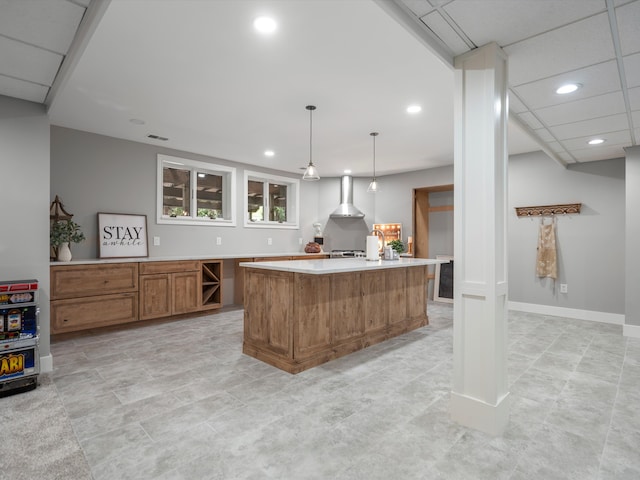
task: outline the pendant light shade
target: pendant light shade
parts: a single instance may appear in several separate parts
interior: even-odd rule
[[[312,112],[317,108],[313,105],[309,105],[305,107],[309,112],[310,117],[309,156],[309,162],[307,167],[303,175],[303,180],[310,181],[316,181],[320,179],[319,173],[312,160]]]
[[[378,136],[378,132],[373,132],[369,134],[373,137],[373,178],[369,185],[367,189],[368,192],[375,193],[379,191],[378,184],[376,176],[375,159],[375,144],[376,136]]]

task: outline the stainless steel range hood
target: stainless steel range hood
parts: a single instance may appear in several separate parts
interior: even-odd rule
[[[330,214],[330,218],[364,218],[365,214],[353,205],[353,177],[346,175],[341,177],[341,187],[340,204],[337,209]]]

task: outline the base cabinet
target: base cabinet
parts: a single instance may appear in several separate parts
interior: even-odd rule
[[[51,290],[51,334],[64,333],[92,328],[138,321],[138,263],[114,263],[112,264],[70,265],[51,266],[50,270]]]
[[[245,274],[244,333],[243,352],[290,373],[296,373],[378,343],[428,324],[426,286],[427,267],[422,265],[412,267],[325,274],[305,274],[247,267]]]
[[[165,317],[198,311],[200,304],[199,300],[200,284],[200,263],[196,261],[169,261],[165,262],[150,262],[141,264],[139,281],[140,289],[140,319],[142,320]]]
[[[50,266],[51,286],[51,334],[57,334],[151,319],[168,317],[216,309],[222,307],[222,260],[188,260],[184,261],[164,261],[61,265]]]

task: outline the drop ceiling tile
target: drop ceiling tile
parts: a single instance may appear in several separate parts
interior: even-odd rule
[[[534,130],[534,132],[539,138],[545,142],[550,142],[555,140],[555,137],[545,128],[541,128],[543,129],[538,129]]]
[[[4,37],[0,36],[0,74],[49,86],[51,85],[63,58],[62,56],[45,50]]]
[[[439,38],[451,49],[455,56],[470,50],[470,48],[466,43],[445,20],[439,12],[435,11],[428,15],[421,17],[420,20]]]
[[[427,0],[401,0],[403,4],[411,10],[417,17],[421,17],[429,13],[435,9]]]
[[[614,92],[606,94],[570,102],[535,110],[535,113],[541,121],[550,126],[585,120],[627,112],[626,109],[622,92]]]
[[[603,160],[617,158],[621,158],[625,156],[624,147],[627,145],[609,145],[611,146],[598,148],[574,150],[570,152],[579,162]]]
[[[582,68],[609,60],[614,59],[614,51],[607,14],[603,13],[569,25],[511,45],[503,49],[509,56],[509,76],[512,86]]]
[[[49,89],[48,87],[0,75],[0,95],[8,96],[43,104]]]
[[[632,55],[623,57],[626,80],[628,88],[633,87],[640,86],[640,53]]]
[[[640,51],[640,2],[634,2],[616,8],[616,15],[620,40],[620,46],[622,51],[622,55],[626,55]]]
[[[558,156],[563,160],[568,163],[575,163],[575,160],[573,156],[571,156],[571,154],[564,152],[562,153],[558,153]]]
[[[640,126],[640,111],[636,111],[632,112],[632,119],[634,126]],[[640,140],[640,139],[636,139],[636,140]]]
[[[542,128],[545,126],[530,112],[524,112],[518,115],[521,120],[533,130]]]
[[[558,140],[562,140],[594,135],[601,135],[608,132],[612,132],[629,129],[627,114],[618,114],[604,117],[577,122],[570,124],[559,125],[548,128]]]
[[[604,144],[593,146],[588,145],[588,141],[595,137],[583,137],[564,140],[561,143],[570,151],[585,149],[590,149],[605,148],[611,145],[631,145],[631,139],[629,130],[621,130],[623,131],[611,132],[597,136],[606,140]]]
[[[540,2],[532,1],[520,1],[486,0],[478,1],[458,0],[446,5],[444,9],[455,21],[465,33],[478,47],[493,41],[500,45],[505,46],[576,21],[607,10],[603,0],[578,0],[546,1],[542,7]]]
[[[567,151],[559,142],[553,141],[555,142],[548,142],[547,145],[553,152],[558,153],[566,152]]]
[[[83,5],[84,7],[88,7],[91,2],[91,0],[75,0],[75,4],[76,3]]]
[[[509,105],[510,111],[517,113],[521,113],[527,111],[528,109],[520,100],[515,92],[509,92]]]
[[[66,0],[49,0],[45,1],[17,1],[1,2],[0,31],[4,36],[13,38],[29,44],[41,47],[58,53],[65,54],[69,48],[85,11],[83,7]]]
[[[512,88],[520,97],[530,109],[535,109],[574,101],[580,99],[620,90],[619,74],[616,60],[602,63],[529,83]],[[555,90],[560,86],[567,83],[578,83],[582,85],[580,89],[572,94],[564,95],[555,94]],[[637,67],[640,69],[640,55]]]
[[[640,110],[640,87],[636,87],[634,88],[628,89],[628,92],[631,110]]]

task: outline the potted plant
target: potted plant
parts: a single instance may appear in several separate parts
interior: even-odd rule
[[[399,254],[403,253],[405,251],[405,247],[403,242],[399,239],[395,239],[388,242],[387,245],[389,246]]]
[[[85,235],[81,230],[79,225],[71,220],[65,221],[55,221],[51,224],[50,231],[50,245],[56,249],[57,255],[57,260],[62,261],[70,261],[72,257],[69,246],[70,243],[78,243],[85,240]]]

